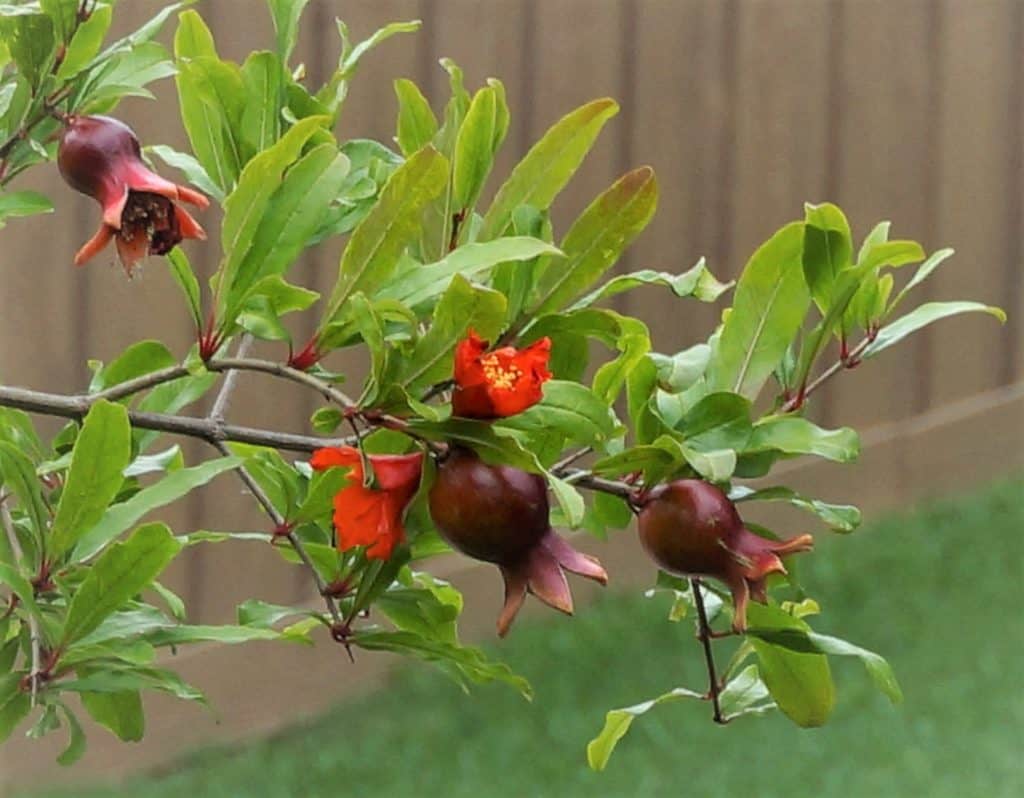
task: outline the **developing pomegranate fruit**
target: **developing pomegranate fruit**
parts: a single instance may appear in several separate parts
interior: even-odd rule
[[[102,207],[102,221],[98,231],[75,255],[75,265],[83,265],[106,247],[114,238],[120,261],[130,277],[137,262],[148,254],[164,255],[185,238],[205,239],[205,231],[177,202],[187,202],[203,210],[210,204],[204,195],[187,187],[174,184],[151,171],[142,161],[140,145],[132,129],[118,120],[103,116],[70,116],[67,120],[58,151],[58,165],[61,175],[72,188],[97,200]]]
[[[710,483],[693,479],[682,479],[653,489],[646,497],[639,515],[639,536],[645,550],[660,568],[678,576],[707,576],[717,578],[726,584],[732,593],[734,608],[733,628],[740,633],[746,630],[746,608],[750,597],[761,603],[766,603],[766,581],[769,574],[787,572],[780,556],[811,550],[813,543],[812,535],[806,534],[780,541],[768,540],[746,529],[734,505],[723,491]]]
[[[505,601],[497,623],[498,636],[505,636],[529,592],[550,606],[568,614],[573,612],[573,602],[564,569],[605,584],[609,577],[596,558],[580,553],[551,529],[549,521],[549,505],[546,483],[541,476],[507,466],[491,466],[483,463],[475,453],[455,446],[438,466],[436,478],[429,494],[430,513],[440,533],[453,547],[472,558],[496,564],[504,575]]]

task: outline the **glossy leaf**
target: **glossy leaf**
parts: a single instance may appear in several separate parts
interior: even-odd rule
[[[446,160],[434,148],[428,147],[415,154],[391,176],[381,193],[377,203],[352,233],[341,260],[338,279],[327,305],[321,329],[336,318],[349,296],[359,290],[372,298],[393,272],[403,251],[418,233],[421,215],[426,205],[442,191],[447,181],[448,169]]]
[[[873,342],[869,344],[864,353],[864,358],[870,358],[899,342],[909,335],[938,320],[966,313],[981,312],[993,316],[1004,324],[1007,315],[999,308],[972,301],[927,302],[909,313],[882,328]]]
[[[683,699],[703,700],[703,696],[699,693],[683,688],[677,688],[656,698],[625,708],[612,710],[607,713],[603,729],[587,746],[587,758],[589,766],[596,771],[604,770],[617,744],[628,732],[634,720],[650,711],[658,705]]]
[[[856,507],[849,505],[837,505],[805,497],[789,488],[780,486],[764,488],[756,490],[743,486],[734,486],[730,493],[730,499],[736,502],[755,501],[782,501],[813,513],[836,532],[852,532],[861,524],[861,513]]]
[[[122,405],[103,401],[95,403],[84,420],[74,448],[71,462],[51,530],[49,548],[53,556],[59,557],[69,550],[98,522],[118,493],[123,480],[122,472],[129,465],[131,454],[131,430],[126,410]]]
[[[793,223],[784,227],[756,251],[741,274],[734,296],[734,304],[725,321],[717,351],[710,366],[709,382],[711,389],[732,391],[754,400],[772,372],[782,359],[803,323],[810,299],[802,269],[803,223]]]
[[[748,635],[747,639],[753,646],[759,661],[760,675],[780,710],[798,725],[804,727],[816,727],[824,724],[834,708],[835,691],[827,658],[819,653],[795,652],[789,648],[766,640],[760,632]],[[752,629],[777,631],[786,630],[809,631],[808,624],[776,607],[752,603],[748,608],[748,620]]]
[[[579,167],[606,122],[618,112],[618,104],[607,98],[593,101],[577,109],[556,122],[531,149],[515,168],[496,196],[483,221],[477,240],[485,241],[500,237],[510,225],[513,212],[522,205],[529,205],[539,210],[546,210]]]
[[[21,217],[53,212],[54,208],[50,200],[38,192],[26,190],[8,193],[0,193],[0,229],[4,227],[5,219],[11,217]]]
[[[281,106],[284,90],[284,69],[278,55],[268,52],[251,53],[242,66],[241,72],[247,99],[241,118],[241,137],[247,155],[247,159],[269,147],[278,140],[281,130]]]
[[[28,714],[31,708],[31,699],[29,694],[20,690],[19,684],[24,674],[18,671],[0,675],[0,744],[7,740],[13,731]]]
[[[710,302],[715,301],[734,284],[724,283],[717,280],[707,267],[702,257],[694,267],[680,274],[646,269],[614,277],[598,289],[584,297],[572,305],[571,310],[587,307],[597,302],[641,286],[659,286],[667,288],[677,297],[693,297],[701,301]]]
[[[95,57],[99,52],[112,20],[112,7],[107,5],[97,5],[93,9],[88,18],[78,26],[66,50],[64,58],[56,73],[57,81],[64,81],[80,73]]]
[[[760,677],[757,665],[752,664],[747,667],[725,685],[720,693],[719,700],[722,715],[729,721],[744,715],[755,714],[763,714],[775,708],[775,703],[770,700],[770,694]]]
[[[276,36],[276,51],[282,63],[287,64],[297,41],[300,17],[309,0],[267,0],[271,15]]]
[[[493,87],[479,89],[471,102],[456,138],[453,159],[452,192],[451,210],[465,214],[471,213],[493,166],[495,154],[502,141],[505,131],[500,129],[497,91]]]
[[[403,155],[410,156],[431,142],[438,130],[438,123],[429,103],[415,83],[407,79],[399,79],[393,84],[399,105],[396,137]]]
[[[560,245],[566,259],[549,263],[540,276],[530,311],[534,316],[559,311],[588,288],[614,264],[625,249],[646,226],[654,214],[658,196],[657,182],[650,167],[642,167],[625,175],[597,198],[573,224]]]
[[[748,452],[775,450],[793,455],[812,454],[835,462],[846,463],[856,460],[860,451],[859,437],[855,430],[847,427],[827,431],[804,418],[788,417],[770,417],[756,424],[747,447]]]
[[[945,248],[937,251],[928,257],[917,270],[914,275],[897,295],[887,309],[887,315],[891,313],[903,300],[909,292],[925,280],[956,251],[951,248]]]
[[[150,512],[156,509],[166,506],[187,495],[193,490],[206,484],[224,472],[238,467],[244,461],[238,457],[225,457],[208,461],[200,465],[175,471],[154,484],[144,488],[126,501],[107,508],[97,523],[84,533],[75,548],[73,558],[76,562],[89,559]]]
[[[40,540],[47,532],[49,524],[49,513],[43,498],[36,472],[35,465],[19,447],[8,441],[0,440],[0,479],[6,490],[14,494],[30,521],[35,534]]]
[[[747,445],[752,433],[750,401],[737,394],[724,392],[710,394],[699,401],[689,410],[677,426],[687,447],[700,452],[710,452],[729,449],[743,450]]]
[[[93,720],[107,728],[121,740],[127,742],[137,742],[143,738],[145,729],[145,718],[140,693],[136,690],[128,690],[123,692],[105,693],[82,693],[81,698],[82,704]]]
[[[841,210],[830,202],[817,205],[805,205],[805,233],[802,260],[804,274],[814,300],[824,315],[832,303],[833,288],[840,273],[852,264],[852,243],[849,223]]]
[[[72,598],[63,632],[63,646],[67,645],[85,637],[131,598],[154,581],[180,550],[180,545],[164,524],[154,523],[139,527],[127,540],[111,545],[93,565]]]

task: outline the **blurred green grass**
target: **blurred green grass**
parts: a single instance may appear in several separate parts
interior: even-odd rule
[[[834,634],[883,654],[893,664],[907,699],[895,709],[874,689],[857,661],[833,661],[840,701],[831,723],[822,729],[800,730],[778,715],[742,719],[723,729],[711,724],[707,705],[692,701],[667,705],[638,720],[601,775],[586,769],[584,745],[601,728],[604,710],[638,702],[680,684],[702,689],[705,677],[690,623],[668,624],[663,601],[609,594],[568,622],[560,618],[520,626],[499,652],[534,684],[537,698],[530,705],[506,689],[488,686],[468,696],[426,668],[401,668],[386,689],[338,706],[311,724],[239,749],[210,750],[184,760],[157,777],[136,779],[117,789],[73,789],[33,794],[50,798],[165,798],[319,796],[583,796],[833,796],[845,798],[901,796],[1015,798],[1024,794],[1024,765],[1020,743],[1024,720],[1024,626],[1018,601],[1024,567],[1024,480],[1001,482],[974,495],[882,518],[848,539],[822,537],[817,553],[802,563],[801,578],[808,592],[820,601],[824,615],[810,620],[818,631]]]

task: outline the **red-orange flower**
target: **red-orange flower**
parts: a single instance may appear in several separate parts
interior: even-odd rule
[[[459,343],[455,351],[454,378],[456,385],[453,396],[453,414],[460,417],[491,419],[511,416],[521,412],[538,402],[542,396],[542,385],[552,376],[547,368],[550,355],[551,341],[547,336],[520,350],[510,346],[487,352],[488,344],[471,329],[467,338]]]
[[[74,262],[80,267],[98,254],[114,239],[120,260],[127,274],[131,276],[134,265],[148,254],[164,255],[185,239],[206,239],[205,231],[177,202],[187,202],[201,209],[208,207],[209,201],[204,195],[187,187],[174,184],[151,171],[141,160],[140,144],[133,131],[119,120],[102,116],[72,116],[67,119],[67,126],[62,135],[58,156],[58,166],[63,177],[74,189],[97,200],[102,207],[103,215],[99,230],[76,254]]]
[[[422,467],[422,453],[402,455],[371,455],[370,460],[377,482],[377,488],[368,488],[363,485],[364,476],[359,451],[352,447],[318,449],[309,462],[314,469],[321,470],[339,466],[351,468],[347,477],[349,484],[337,493],[334,499],[333,521],[337,532],[337,545],[341,552],[360,546],[367,546],[366,555],[369,559],[387,560],[391,555],[394,548],[405,540],[402,518],[407,505],[417,491]]]

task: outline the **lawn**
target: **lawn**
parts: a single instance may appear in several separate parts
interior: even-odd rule
[[[169,775],[135,780],[122,788],[50,792],[48,798],[136,798],[404,796],[553,796],[785,796],[1015,798],[1024,794],[1020,737],[1024,722],[1024,627],[1018,603],[1024,565],[1024,481],[1007,481],[971,496],[880,519],[850,538],[825,540],[803,564],[800,578],[826,611],[813,625],[884,654],[893,664],[907,698],[898,709],[873,689],[857,661],[835,663],[839,702],[833,721],[823,729],[800,731],[780,716],[742,719],[723,729],[711,724],[705,704],[684,702],[661,707],[638,721],[601,775],[586,769],[584,746],[600,727],[605,709],[634,703],[680,684],[701,686],[704,676],[689,625],[666,623],[661,604],[641,597],[609,596],[571,622],[523,623],[502,647],[508,661],[535,684],[536,700],[530,705],[508,690],[487,687],[467,698],[443,678],[424,668],[400,670],[388,689],[339,706],[310,725],[239,750],[210,751],[182,762]]]

